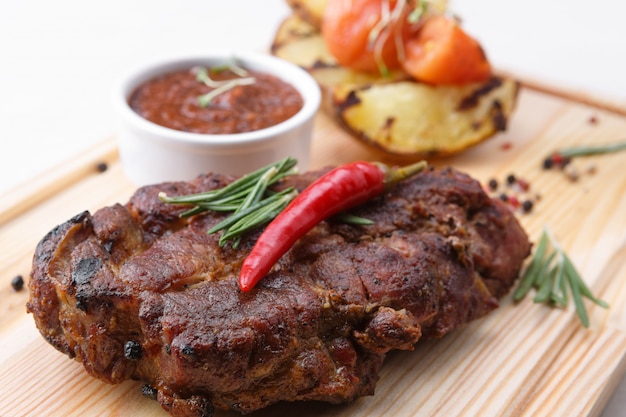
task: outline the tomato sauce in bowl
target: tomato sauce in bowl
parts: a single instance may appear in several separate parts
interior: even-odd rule
[[[180,131],[207,134],[229,134],[247,132],[263,129],[280,123],[292,117],[303,107],[303,98],[293,86],[273,75],[267,73],[239,68],[245,71],[244,75],[239,71],[228,69],[210,69],[194,67],[186,70],[180,70],[160,75],[138,86],[129,98],[129,104],[132,109],[144,118],[159,125]],[[198,78],[198,71],[202,71],[210,78],[207,83]],[[216,94],[207,102],[201,102],[209,94]]]
[[[122,74],[113,96],[118,123],[117,138],[122,166],[127,178],[137,186],[168,181],[188,180],[207,172],[239,176],[289,156],[298,160],[298,169],[304,171],[308,168],[315,117],[321,103],[321,91],[318,84],[309,73],[299,66],[267,54],[242,51],[214,50],[200,55],[167,57],[140,65]]]

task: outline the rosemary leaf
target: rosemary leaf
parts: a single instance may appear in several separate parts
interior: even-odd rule
[[[266,206],[272,203],[277,199],[281,198],[281,197],[294,191],[294,188],[289,188],[277,193],[276,193],[260,201],[254,205],[247,208],[247,209],[239,211],[239,212],[228,217],[219,223],[213,226],[207,233],[212,234],[218,232],[218,231],[227,229],[235,224],[243,218],[250,215],[253,215],[255,211],[263,209]]]
[[[623,150],[626,150],[626,142],[621,142],[613,144],[592,146],[584,146],[568,148],[559,150],[557,153],[563,157],[569,158],[581,156],[588,156],[615,152]]]
[[[207,211],[226,212],[234,211],[238,209],[241,204],[236,201],[229,204],[223,203],[200,203],[191,210],[190,211],[194,210],[198,211],[196,213],[192,213],[191,215],[196,214]],[[190,215],[181,215],[181,217],[187,217]]]
[[[271,201],[264,205],[262,209],[253,210],[248,216],[243,216],[240,218],[222,234],[219,243],[221,247],[230,239],[238,238],[247,231],[265,225],[278,215],[297,194],[295,190],[291,189],[288,193],[277,194],[271,197]]]
[[[567,277],[570,287],[572,293],[572,297],[574,301],[576,311],[583,325],[586,329],[589,325],[589,321],[587,312],[583,302],[581,294],[579,285],[579,281],[575,279],[572,275],[567,275]]]
[[[185,217],[189,217],[200,214],[207,211],[212,211],[223,212],[234,211],[238,207],[236,204],[230,205],[215,203],[207,202],[209,203],[199,203],[195,205],[191,208],[179,214],[179,217],[183,218]]]
[[[550,301],[560,307],[565,308],[568,303],[567,288],[566,286],[565,269],[561,263],[558,271],[552,284],[552,288],[550,294]],[[557,255],[554,252],[553,255]]]
[[[538,281],[538,289],[533,301],[537,303],[544,303],[550,301],[553,294],[554,283],[559,279],[562,279],[563,271],[562,267],[558,264],[551,266],[553,260],[556,254],[552,253],[548,258],[544,265],[540,270],[537,276],[540,277],[544,277],[544,279]]]
[[[234,212],[237,213],[248,208],[253,205],[259,202],[266,191],[271,179],[275,177],[279,171],[275,166],[272,166],[260,177],[258,182],[254,186],[248,194],[244,201],[241,204]]]
[[[590,300],[594,303],[604,308],[608,308],[609,307],[608,303],[595,297],[580,276],[576,270],[573,264],[566,254],[564,257],[564,268],[568,271],[569,275],[573,277],[577,282],[579,289],[580,287],[581,294]]]
[[[544,258],[548,245],[548,238],[547,234],[543,233],[538,244],[535,254],[524,274],[517,288],[514,293],[513,298],[516,301],[522,300],[533,287],[534,287],[541,277],[541,270],[544,263]]]
[[[550,299],[552,282],[556,274],[556,267],[550,269],[544,279],[537,288],[537,292],[533,300],[536,303],[545,303]]]
[[[371,225],[375,223],[372,220],[358,216],[347,213],[342,213],[335,216],[336,219],[344,223],[354,225]]]
[[[564,273],[564,275],[559,283],[559,290],[561,292],[557,294],[553,294],[553,298],[555,302],[558,306],[562,308],[566,308],[569,303],[569,298],[567,278],[566,278]]]

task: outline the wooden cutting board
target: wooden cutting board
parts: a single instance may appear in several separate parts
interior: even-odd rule
[[[530,191],[519,197],[537,199],[533,212],[518,216],[534,242],[546,224],[559,239],[594,292],[611,304],[608,310],[587,303],[591,324],[587,330],[580,325],[573,308],[562,310],[535,304],[528,298],[516,305],[508,295],[493,314],[455,331],[440,340],[419,342],[414,352],[392,352],[382,370],[376,394],[342,406],[313,403],[280,404],[252,415],[259,416],[484,416],[598,416],[626,369],[626,152],[586,158],[574,162],[581,175],[575,183],[562,172],[542,170],[542,160],[551,150],[572,145],[609,143],[626,140],[626,111],[618,106],[600,106],[524,86],[508,131],[458,156],[431,163],[452,165],[486,183],[491,177],[502,182],[510,173],[530,183]],[[28,291],[15,292],[9,283],[16,274],[28,275],[35,245],[53,227],[85,209],[94,211],[105,205],[125,201],[135,189],[125,178],[117,157],[115,141],[111,138],[45,175],[3,197],[0,206],[0,416],[167,416],[157,403],[141,396],[141,383],[129,381],[115,387],[86,375],[81,365],[56,351],[43,340],[25,309]],[[402,163],[407,161],[389,159],[348,137],[324,115],[317,116],[312,162],[312,168],[362,159]],[[106,162],[109,170],[100,174],[96,167],[99,162]],[[236,416],[229,412],[217,416]],[[595,172],[588,171],[593,163]]]

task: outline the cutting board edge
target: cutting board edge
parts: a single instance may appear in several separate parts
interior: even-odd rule
[[[101,170],[106,170],[108,165],[117,161],[119,157],[116,140],[112,136],[99,141],[76,154],[71,155],[65,160],[35,176],[30,180],[11,188],[0,200],[0,226],[9,222],[31,208],[47,200],[55,194],[83,180],[90,175],[96,174]]]

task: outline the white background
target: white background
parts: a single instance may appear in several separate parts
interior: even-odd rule
[[[279,22],[289,13],[283,0],[113,0],[96,2],[73,0],[5,0],[0,5],[0,196],[32,177],[68,159],[81,150],[114,134],[115,119],[110,101],[116,79],[127,69],[148,60],[174,54],[195,53],[223,47],[266,52]],[[451,7],[463,20],[465,28],[479,39],[497,68],[574,91],[586,93],[626,105],[626,2],[611,0],[525,0],[452,0]],[[624,383],[603,417],[617,417],[626,414],[626,388]]]

